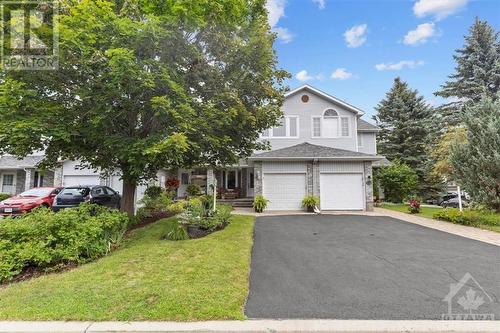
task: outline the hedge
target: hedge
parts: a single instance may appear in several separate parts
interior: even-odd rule
[[[42,270],[48,270],[71,263],[78,264],[90,261],[105,255],[114,247],[120,243],[127,228],[129,220],[126,214],[100,206],[86,204],[82,204],[78,208],[66,209],[56,213],[44,208],[35,209],[34,211],[19,218],[7,218],[0,221],[0,282],[8,281],[28,268],[34,268]]]
[[[486,212],[475,210],[470,209],[466,209],[461,212],[457,209],[451,208],[447,208],[437,212],[433,214],[433,218],[450,222],[463,225],[472,226],[486,225],[493,226],[500,226],[500,214],[496,214],[492,212]]]

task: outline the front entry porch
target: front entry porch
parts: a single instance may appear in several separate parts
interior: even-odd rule
[[[201,189],[202,193],[208,194],[212,194],[213,184],[217,189],[217,197],[223,202],[232,203],[233,200],[236,205],[242,207],[237,203],[245,203],[244,208],[249,199],[252,201],[255,194],[255,183],[254,168],[246,166],[239,166],[237,167],[230,167],[222,169],[209,169],[205,168],[185,169],[180,169],[176,175],[180,181],[180,185],[177,192],[179,198],[183,198],[187,196],[188,192],[188,187],[192,184],[197,186]]]

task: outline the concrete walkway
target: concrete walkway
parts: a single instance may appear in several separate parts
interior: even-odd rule
[[[246,333],[255,333],[260,332],[265,333],[274,332],[278,333],[321,332],[367,333],[382,332],[390,333],[401,332],[423,333],[436,332],[458,332],[462,333],[469,332],[496,333],[500,332],[500,326],[498,321],[393,321],[321,320],[248,320],[246,321],[217,321],[195,322],[77,322],[0,322],[0,333],[110,333],[127,332],[142,333],[183,332],[195,332],[226,333],[231,332]]]
[[[323,211],[320,215],[352,215],[375,216],[389,216],[404,221],[449,233],[499,246],[500,246],[500,233],[468,226],[459,225],[451,223],[408,214],[387,209],[376,207],[373,212],[353,211]],[[314,213],[308,213],[304,211],[265,211],[262,213],[257,213],[251,208],[238,208],[233,211],[233,214],[242,215],[249,215],[258,217],[271,216],[310,215],[314,215]]]
[[[377,207],[373,213],[378,215],[389,216],[397,219],[431,228],[445,232],[480,241],[495,245],[500,246],[500,233],[492,231],[466,226],[455,224],[448,222],[436,220],[404,213]]]

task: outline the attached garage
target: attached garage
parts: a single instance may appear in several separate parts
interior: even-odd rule
[[[324,173],[320,175],[320,204],[322,210],[364,210],[364,196],[363,175],[354,173],[349,174],[337,173]]]
[[[262,166],[263,176],[263,196],[270,201],[267,209],[272,210],[301,210],[301,202],[307,192],[306,179],[306,163],[302,162],[264,162]]]
[[[63,177],[63,186],[68,187],[68,186],[87,185],[96,185],[100,184],[100,181],[99,176],[91,175],[67,175]]]
[[[248,159],[254,164],[256,179],[256,194],[261,194],[270,201],[267,210],[302,210],[301,203],[305,195],[313,195],[320,198],[320,210],[354,211],[373,210],[372,179],[372,162],[380,160],[380,156],[305,143],[258,154]]]

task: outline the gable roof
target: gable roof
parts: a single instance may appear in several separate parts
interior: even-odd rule
[[[309,85],[305,84],[285,94],[285,98],[286,98],[295,94],[301,91],[306,90],[317,95],[322,97],[332,102],[342,106],[360,116],[364,114],[364,112],[360,109],[344,101],[324,92],[320,90]]]
[[[380,131],[380,129],[379,127],[368,122],[362,119],[358,119],[357,129],[358,131],[369,132],[376,132]]]
[[[0,169],[14,169],[29,168],[33,168],[37,167],[39,163],[43,160],[44,156],[29,156],[19,159],[17,157],[9,155],[0,156]]]
[[[382,156],[368,154],[352,151],[316,145],[305,142],[303,143],[288,147],[261,153],[252,155],[248,160],[262,160],[277,159],[300,160],[309,160],[313,159],[324,160],[359,160],[374,161],[382,159]]]

